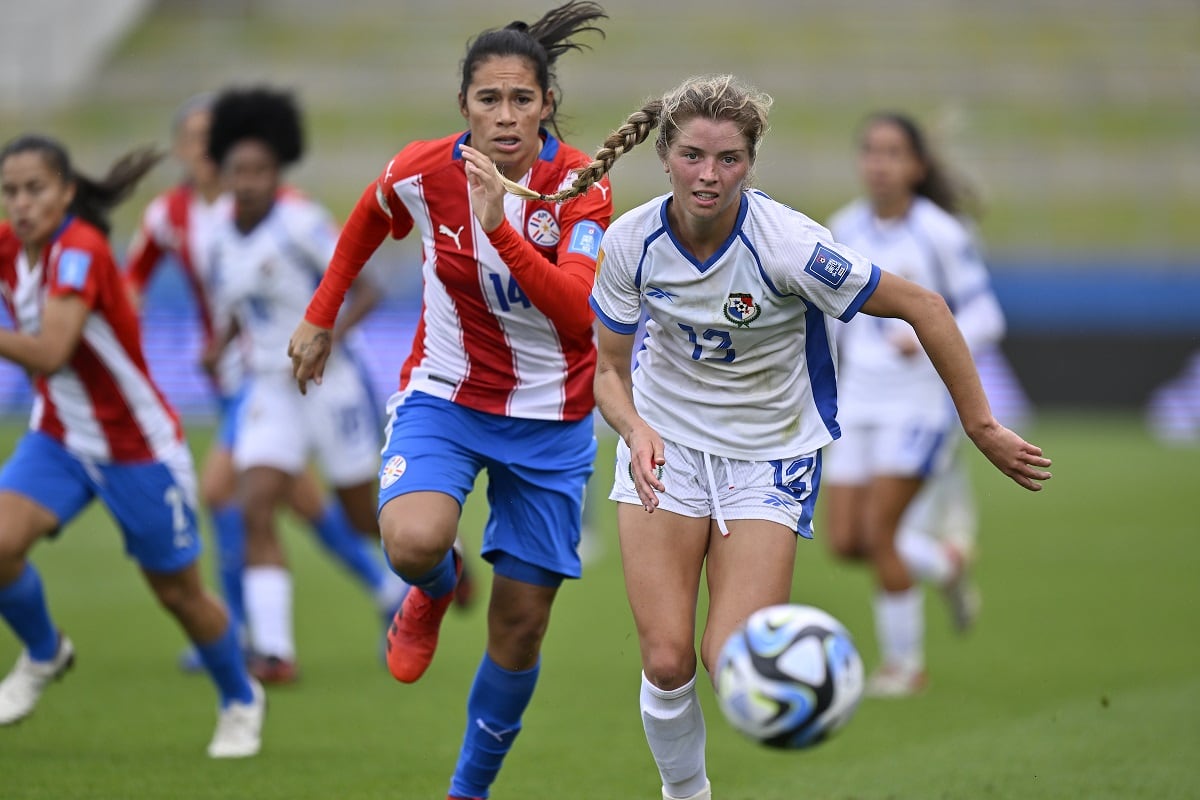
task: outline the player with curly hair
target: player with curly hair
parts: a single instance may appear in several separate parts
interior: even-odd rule
[[[213,102],[207,152],[221,170],[232,197],[232,212],[214,230],[210,257],[215,308],[226,310],[205,358],[210,365],[218,364],[224,350],[240,335],[247,354],[248,388],[239,408],[232,457],[237,473],[246,531],[244,601],[253,671],[266,683],[286,683],[296,679],[295,644],[292,629],[292,584],[276,526],[277,511],[285,507],[314,454],[355,531],[376,537],[374,478],[379,464],[377,423],[371,394],[346,340],[380,295],[365,283],[337,323],[330,383],[304,398],[295,390],[286,353],[288,334],[306,306],[311,286],[321,278],[339,233],[326,209],[282,184],[284,172],[304,155],[304,134],[300,109],[291,93],[267,87],[227,89]]]

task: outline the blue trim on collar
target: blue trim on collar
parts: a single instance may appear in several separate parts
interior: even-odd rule
[[[453,149],[452,158],[455,160],[462,160],[461,146],[467,143],[470,136],[470,131],[466,130],[460,135],[456,141]]]
[[[539,128],[539,135],[544,138],[544,143],[541,151],[539,155],[539,160],[550,162],[554,160],[558,153],[560,146],[560,142],[546,128]]]
[[[68,226],[74,221],[75,215],[71,213],[68,213],[58,228],[53,233],[48,241],[48,245],[53,245],[63,233]]]

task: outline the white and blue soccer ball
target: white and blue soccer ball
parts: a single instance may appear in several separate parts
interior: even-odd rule
[[[721,710],[735,728],[760,743],[777,748],[805,748],[819,743],[850,720],[864,692],[864,664],[846,628],[830,614],[815,607],[802,605],[774,605],[755,612],[730,637],[722,649],[716,667],[716,692]]]

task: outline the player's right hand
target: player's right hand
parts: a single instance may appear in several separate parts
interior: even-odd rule
[[[296,379],[301,394],[306,394],[308,381],[312,380],[317,385],[321,384],[325,365],[332,348],[332,331],[312,324],[306,320],[302,320],[291,337],[288,346],[288,356],[292,359],[293,375]]]
[[[631,459],[631,475],[640,500],[648,513],[652,513],[659,504],[657,493],[665,491],[665,485],[662,481],[662,469],[665,464],[664,444],[658,433],[643,423],[628,434],[626,443],[630,449]]]

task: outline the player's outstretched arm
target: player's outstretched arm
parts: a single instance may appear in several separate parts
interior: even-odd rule
[[[994,466],[1021,486],[1032,491],[1039,491],[1052,474],[1044,469],[1052,464],[1039,447],[1029,443],[999,423],[993,416],[969,350],[953,316],[941,295],[885,271],[876,289],[861,310],[873,316],[901,318],[913,326],[922,345],[949,391],[964,429],[971,440]]]
[[[305,320],[301,321],[289,340],[288,355],[292,360],[293,374],[297,381],[300,392],[306,394],[308,381],[312,381],[318,385],[322,383],[324,368],[332,348],[332,330],[319,327]]]

